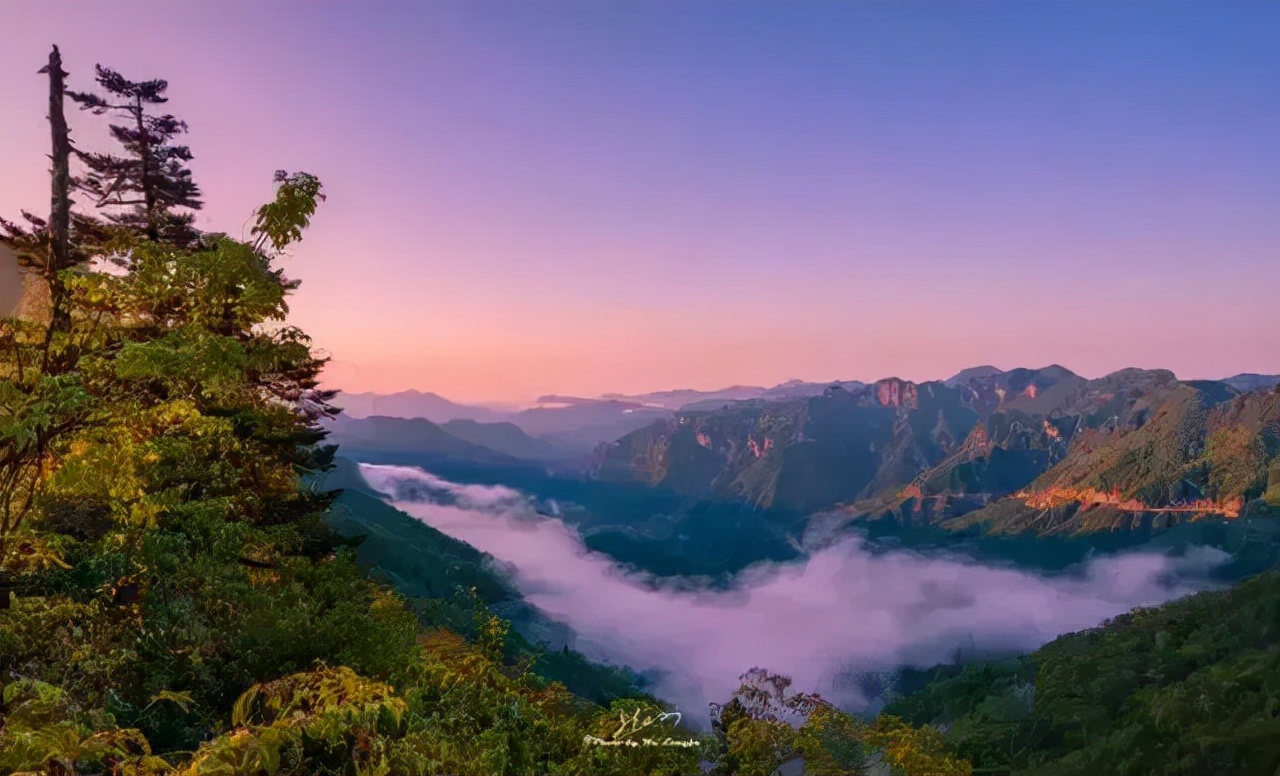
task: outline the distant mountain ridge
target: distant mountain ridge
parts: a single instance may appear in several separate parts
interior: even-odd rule
[[[336,439],[345,439],[348,447],[424,452],[470,463],[567,462],[594,454],[594,475],[671,485],[692,496],[740,500],[761,506],[809,510],[847,503],[874,514],[896,513],[910,499],[916,519],[940,520],[963,515],[1014,493],[1059,462],[1084,429],[1096,434],[1097,414],[1111,401],[1119,424],[1141,425],[1147,416],[1132,407],[1146,407],[1176,385],[1192,391],[1209,405],[1280,386],[1280,376],[1242,374],[1219,381],[1180,380],[1170,371],[1126,369],[1091,381],[1060,366],[1005,370],[985,365],[966,369],[945,380],[917,383],[890,377],[870,385],[855,381],[823,383],[794,380],[769,388],[739,385],[716,391],[676,390],[633,395],[611,394],[596,399],[548,394],[539,406],[515,412],[461,404],[429,392],[407,391],[391,394],[341,394],[334,402],[345,409]],[[697,416],[699,429],[692,438],[697,450],[669,430]],[[1120,496],[1082,495],[1094,506],[1114,506]],[[1012,526],[1021,522],[989,509],[978,516]],[[795,438],[789,442],[766,428],[771,424],[790,427]],[[1143,400],[1133,405],[1116,398],[1118,392],[1137,390]],[[392,418],[429,420],[433,426],[394,424]],[[603,443],[617,443],[614,453],[597,449]],[[351,420],[376,420],[372,424],[350,425]]]
[[[394,418],[427,420],[437,425],[460,421],[483,424],[511,424],[528,436],[537,438],[544,445],[540,453],[526,442],[519,442],[528,455],[531,451],[535,460],[551,454],[551,447],[585,454],[601,442],[615,439],[670,412],[661,408],[648,408],[634,402],[554,396],[543,396],[540,402],[559,406],[540,406],[514,412],[457,403],[430,392],[405,391],[390,395],[340,393],[334,400],[346,419]],[[503,443],[497,442],[496,431],[454,426],[455,435],[467,440],[470,434],[483,433],[487,441],[500,447]],[[513,440],[508,429],[506,436]]]
[[[385,395],[373,393],[340,393],[334,400],[348,418],[390,417],[428,420],[439,425],[455,421],[470,421],[484,424],[511,423],[525,433],[553,447],[586,453],[601,443],[615,440],[656,420],[666,418],[685,405],[710,402],[713,406],[745,400],[777,400],[801,396],[818,395],[833,383],[809,383],[793,380],[771,388],[738,386],[716,391],[682,389],[631,396],[611,393],[601,397],[582,397],[554,394],[539,396],[537,406],[515,412],[453,402],[434,393],[411,390]],[[847,382],[846,387],[862,386],[861,382]],[[466,439],[471,429],[456,435]]]
[[[1241,391],[1265,390],[1280,385],[1280,375],[1264,375],[1252,373],[1241,373],[1222,381]]]
[[[361,418],[375,415],[408,418],[423,418],[438,423],[461,419],[483,422],[515,421],[522,413],[538,410],[545,411],[553,409],[544,405],[560,405],[554,409],[582,405],[607,405],[622,410],[639,408],[676,410],[716,408],[725,403],[755,400],[774,400],[821,395],[826,389],[837,385],[850,392],[868,385],[860,381],[807,381],[795,379],[770,387],[737,385],[715,390],[676,389],[639,394],[606,393],[596,398],[557,394],[542,395],[535,401],[538,406],[521,410],[505,410],[487,406],[455,402],[432,392],[408,390],[388,394],[339,392],[334,401],[350,417]],[[1036,371],[1023,369],[1002,370],[990,364],[965,369],[940,382],[949,387],[967,384],[974,380],[988,380],[999,376]],[[1280,375],[1242,373],[1216,381],[1185,381],[1224,383],[1242,392],[1272,388],[1280,383]]]
[[[906,523],[983,523],[1005,531],[1069,532],[1216,515],[1226,517],[1265,511],[1280,503],[1280,394],[1259,389],[1244,393],[1226,381],[1180,381],[1168,370],[1125,369],[1092,381],[1054,364],[1041,369],[970,368],[945,381],[918,383],[892,378],[852,389],[828,388],[819,396],[778,401],[750,400],[706,410],[685,410],[599,449],[592,468],[596,478],[643,482],[699,497],[742,501],[767,508],[809,512],[837,507],[850,518],[891,517]]]
[[[508,422],[486,423],[471,420],[457,419],[440,424],[440,428],[459,439],[520,459],[532,461],[560,461],[575,457],[576,449],[566,446],[559,446],[547,441],[530,436],[514,423]]]
[[[485,464],[505,465],[517,462],[516,457],[456,436],[440,425],[422,418],[399,418],[384,416],[374,416],[363,418],[351,418],[340,415],[323,424],[331,433],[329,440],[344,448],[378,452],[415,453],[451,460]]]
[[[670,411],[662,408],[648,408],[635,403],[609,400],[592,400],[555,407],[536,407],[520,411],[508,417],[509,421],[531,435],[557,445],[588,451],[600,443],[616,439],[656,420],[670,416]]]
[[[998,376],[1004,373],[1002,369],[989,365],[984,365],[965,369],[948,379],[944,381],[945,386],[952,387],[970,382],[970,380],[991,378]]]
[[[335,405],[340,406],[348,417],[359,418],[378,416],[409,418],[421,418],[437,423],[460,419],[489,422],[494,422],[505,419],[505,413],[485,407],[454,402],[433,393],[414,390],[408,390],[389,394],[340,392],[334,400]]]

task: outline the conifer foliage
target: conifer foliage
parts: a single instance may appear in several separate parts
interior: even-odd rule
[[[67,96],[96,115],[111,114],[123,121],[109,126],[111,137],[123,147],[124,155],[84,152],[77,154],[89,171],[76,181],[76,188],[92,197],[94,207],[109,209],[108,221],[140,231],[151,241],[163,240],[180,245],[187,245],[196,237],[191,211],[201,209],[200,191],[187,164],[193,158],[189,147],[173,142],[188,130],[186,123],[169,114],[154,114],[148,110],[168,102],[166,80],[130,81],[114,70],[97,65],[96,78],[100,93],[68,91]]]

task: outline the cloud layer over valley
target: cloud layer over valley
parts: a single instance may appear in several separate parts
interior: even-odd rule
[[[1157,604],[1207,586],[1195,574],[1225,560],[1225,554],[1207,548],[1179,559],[1149,552],[1097,557],[1070,575],[1042,576],[1010,568],[994,568],[956,557],[929,556],[901,550],[871,552],[858,538],[847,539],[796,564],[748,569],[731,592],[678,589],[674,584],[623,570],[608,557],[587,551],[574,531],[558,520],[540,517],[524,494],[502,487],[453,484],[408,467],[361,465],[362,476],[399,509],[511,566],[517,585],[530,603],[577,632],[577,648],[591,657],[662,674],[654,693],[698,714],[709,700],[726,700],[736,687],[739,674],[756,665],[792,676],[797,691],[815,691],[853,705],[865,702],[856,689],[837,680],[851,672],[888,670],[907,663],[922,667],[949,661],[956,652],[1029,651],[1063,633],[1088,628],[1137,606]]]

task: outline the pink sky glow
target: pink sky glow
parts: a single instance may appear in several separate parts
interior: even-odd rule
[[[1280,370],[1280,15],[1275,4],[1198,5],[966,4],[758,4],[178,3],[0,2],[0,216],[48,208],[46,84],[37,73],[52,43],[60,44],[73,89],[86,89],[97,61],[134,78],[168,78],[173,112],[189,122],[195,174],[208,202],[196,225],[239,235],[278,168],[315,172],[330,194],[305,241],[284,264],[304,284],[292,303],[293,318],[333,360],[328,377],[345,391],[426,389],[460,401],[524,401],[549,392],[583,395],[810,380],[937,379],[978,364],[1037,367],[1056,362],[1089,377],[1130,366],[1171,369],[1186,379]],[[103,120],[76,113],[72,129],[85,148],[100,145]]]

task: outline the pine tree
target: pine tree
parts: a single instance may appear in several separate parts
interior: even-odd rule
[[[192,210],[201,209],[200,191],[186,165],[193,157],[188,146],[174,144],[173,140],[188,129],[186,123],[169,114],[159,115],[148,112],[147,107],[166,103],[168,82],[160,79],[136,82],[128,80],[113,70],[96,65],[96,81],[106,95],[84,92],[67,92],[68,96],[96,115],[112,112],[127,119],[127,123],[110,125],[110,133],[125,149],[127,155],[76,152],[90,172],[76,182],[77,188],[93,197],[95,206],[114,210],[107,217],[111,222],[137,230],[150,240],[189,245],[197,238]]]

